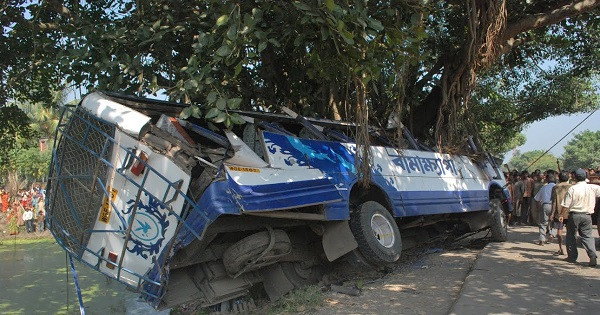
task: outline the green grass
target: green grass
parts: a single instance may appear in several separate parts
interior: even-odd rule
[[[323,294],[319,286],[309,286],[291,292],[280,299],[271,305],[266,313],[273,314],[287,314],[310,311],[315,309],[317,307],[323,305]]]
[[[8,237],[0,238],[0,251],[4,248],[12,249],[10,247],[14,245],[20,245],[39,244],[46,243],[51,244],[56,243],[54,238],[51,236],[42,236],[34,238],[20,238]]]

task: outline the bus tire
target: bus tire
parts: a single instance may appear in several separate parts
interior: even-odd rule
[[[383,267],[393,263],[399,259],[402,249],[402,244],[399,229],[393,217],[386,208],[377,202],[373,201],[366,201],[358,206],[358,208],[351,214],[350,221],[350,228],[358,244],[358,250],[367,261],[378,267]]]
[[[492,240],[496,242],[504,242],[507,240],[508,232],[508,224],[506,215],[501,204],[500,200],[496,199],[492,199],[490,202],[490,213],[491,217],[490,228]]]
[[[320,266],[308,265],[304,262],[282,262],[280,263],[282,270],[289,282],[293,284],[295,288],[300,288],[309,285],[318,283],[320,279],[322,274]]]
[[[269,231],[258,232],[242,239],[231,246],[225,251],[222,258],[225,269],[231,275],[236,274],[252,264],[246,271],[251,271],[279,261],[279,257],[288,253],[291,251],[291,242],[286,232],[282,230],[273,230],[274,243],[271,249],[260,261],[256,261],[268,247],[271,241],[271,235]]]

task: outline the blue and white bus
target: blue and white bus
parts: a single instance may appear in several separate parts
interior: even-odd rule
[[[294,288],[317,280],[319,266],[342,258],[374,269],[393,264],[401,256],[403,231],[435,225],[450,226],[460,224],[466,232],[489,228],[494,241],[506,241],[506,216],[511,211],[504,178],[491,156],[479,152],[475,158],[436,152],[419,143],[404,129],[410,148],[395,149],[385,137],[385,131],[372,128],[370,154],[371,175],[360,182],[356,164],[357,147],[352,135],[357,127],[352,123],[300,117],[288,109],[285,114],[244,111],[234,111],[247,122],[230,129],[210,129],[203,120],[178,118],[186,105],[103,92],[88,94],[76,107],[65,108],[57,133],[48,185],[47,220],[53,235],[62,247],[78,260],[137,291],[156,308],[162,309],[194,300],[208,306],[228,301],[247,294],[253,286],[261,284],[273,300]]]

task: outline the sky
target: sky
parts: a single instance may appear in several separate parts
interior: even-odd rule
[[[533,123],[522,131],[526,137],[526,143],[517,148],[521,153],[533,150],[547,150],[572,129],[576,125],[586,118],[591,112],[571,115],[562,115],[548,118],[544,120]],[[600,130],[600,110],[594,113],[584,122],[574,130],[564,139],[555,146],[550,152],[558,158],[564,153],[564,147],[573,137],[573,136],[586,130],[596,131]],[[509,152],[505,157],[505,162],[509,161],[514,152]]]

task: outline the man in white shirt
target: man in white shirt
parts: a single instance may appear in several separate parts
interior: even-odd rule
[[[574,173],[577,183],[569,188],[561,205],[569,210],[569,216],[567,224],[566,247],[568,256],[565,261],[572,262],[576,262],[578,254],[576,245],[575,232],[578,231],[585,249],[590,259],[589,266],[597,266],[597,258],[594,239],[592,233],[592,224],[591,215],[594,211],[596,198],[600,196],[600,186],[595,185],[591,185],[586,182],[587,175],[584,169],[579,169]]]
[[[26,227],[27,233],[29,233],[33,232],[33,211],[29,208],[27,208],[23,214],[23,216],[22,217],[25,223]]]
[[[547,178],[548,183],[540,188],[540,189],[534,197],[535,201],[540,203],[542,210],[537,221],[539,222],[539,239],[537,243],[538,245],[542,245],[547,242],[546,238],[546,234],[550,216],[552,211],[552,189],[555,185],[555,174],[549,174]]]

